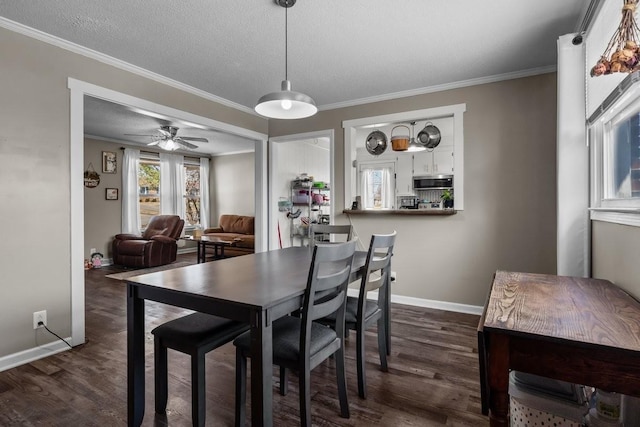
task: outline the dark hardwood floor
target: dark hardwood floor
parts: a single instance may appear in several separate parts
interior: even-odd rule
[[[351,419],[340,419],[333,362],[328,361],[313,370],[311,387],[313,424],[321,426],[488,426],[488,418],[481,415],[476,333],[478,316],[393,304],[392,309],[392,353],[389,359],[389,373],[380,372],[374,329],[367,333],[367,400],[360,399],[357,394],[355,351],[355,336],[346,342],[348,391]],[[0,426],[109,426],[126,425],[127,414],[126,371],[126,299],[124,283],[104,276],[121,270],[113,266],[86,272],[86,343],[71,350],[0,373]],[[190,369],[188,356],[169,350],[169,400],[166,415],[155,415],[153,405],[153,340],[150,330],[163,322],[184,315],[186,311],[161,304],[146,302],[147,358],[145,426],[191,426]],[[207,354],[207,425],[230,426],[234,425],[234,391],[235,349],[231,343]],[[297,376],[290,375],[289,394],[283,397],[277,393],[278,376],[274,368],[274,426],[299,426]],[[177,259],[193,261],[195,254],[184,254]]]

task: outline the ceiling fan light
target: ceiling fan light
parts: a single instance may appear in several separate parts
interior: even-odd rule
[[[317,112],[317,108],[313,99],[307,95],[299,92],[291,91],[291,84],[287,79],[282,82],[282,90],[277,92],[270,93],[261,97],[255,107],[255,111],[259,114],[268,118],[285,119],[296,119],[308,117],[313,115]]]
[[[174,151],[180,148],[179,144],[178,144],[174,141],[171,139],[167,139],[159,142],[158,145],[161,148],[167,151]]]

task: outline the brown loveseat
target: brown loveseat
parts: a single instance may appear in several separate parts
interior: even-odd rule
[[[254,244],[255,240],[254,233],[254,216],[245,216],[224,214],[220,216],[218,227],[212,228],[208,228],[203,231],[203,235],[214,237],[233,242],[231,246],[225,248],[224,252],[225,256],[233,256],[244,255],[254,253]]]
[[[123,265],[131,267],[153,267],[168,264],[176,260],[177,254],[177,240],[180,236],[185,222],[176,215],[158,215],[151,218],[149,223],[142,236],[131,234],[119,234],[115,236],[112,245],[113,264]]]

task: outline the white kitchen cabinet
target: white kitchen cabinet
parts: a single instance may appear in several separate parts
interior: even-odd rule
[[[451,174],[454,170],[454,165],[453,146],[445,146],[437,146],[434,150],[418,152],[414,153],[413,160],[413,174],[417,176],[424,175],[442,174],[444,173]]]
[[[413,174],[413,156],[409,153],[402,153],[397,156],[396,165],[396,195],[413,195],[413,184],[412,180]]]

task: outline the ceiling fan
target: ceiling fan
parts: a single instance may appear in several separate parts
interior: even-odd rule
[[[186,141],[204,142],[208,142],[208,139],[199,137],[176,136],[179,128],[174,126],[161,126],[158,130],[161,135],[150,135],[128,134],[124,134],[130,136],[148,136],[153,138],[153,142],[146,144],[152,146],[157,145],[164,150],[173,151],[183,147],[190,149],[195,149],[199,146]]]

